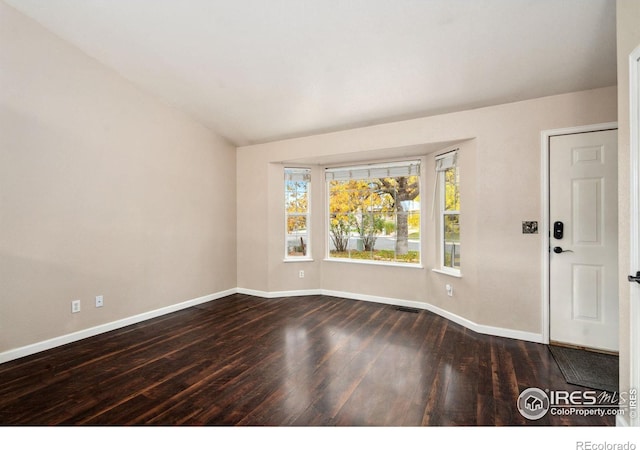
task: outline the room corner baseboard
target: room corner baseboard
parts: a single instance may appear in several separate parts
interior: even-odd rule
[[[299,296],[316,295],[323,295],[323,291],[320,289],[296,290],[282,291],[265,291],[242,288],[237,288],[236,293],[241,294],[255,296],[265,298],[293,297]]]
[[[7,351],[0,353],[0,364],[47,350],[107,332],[111,331],[174,312],[228,296],[237,293],[237,288],[227,290],[218,292],[147,312],[125,318],[68,334]]]
[[[482,334],[521,340],[538,343],[545,343],[542,334],[485,325],[476,323],[465,318],[433,305],[423,302],[386,297],[355,293],[322,289],[282,291],[273,291],[271,292],[241,288],[237,288],[238,293],[266,298],[286,297],[312,295],[324,295],[336,297],[391,305],[408,307],[427,310],[478,333]]]
[[[278,291],[265,291],[242,288],[232,288],[140,314],[93,327],[0,353],[0,364],[84,339],[131,325],[204,303],[222,298],[236,293],[266,298],[291,297],[313,295],[324,295],[391,305],[408,307],[427,310],[478,333],[539,343],[544,343],[542,334],[490,326],[479,324],[428,303],[416,301],[354,293],[321,289]]]
[[[392,305],[408,307],[426,310],[438,315],[478,333],[539,343],[544,343],[542,334],[478,324],[465,318],[433,305],[423,302],[376,296],[362,294],[350,293],[338,291],[322,290],[322,294],[332,296]]]

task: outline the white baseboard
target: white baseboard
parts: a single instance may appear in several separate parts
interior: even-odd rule
[[[354,293],[319,289],[282,291],[274,291],[270,292],[243,288],[235,288],[204,296],[119,320],[29,345],[0,353],[0,364],[6,362],[37,353],[70,343],[174,312],[237,293],[267,298],[290,297],[312,295],[324,295],[391,305],[408,307],[427,310],[481,334],[510,338],[539,343],[544,343],[542,334],[490,326],[479,324],[433,305],[422,302]]]
[[[233,288],[193,299],[183,302],[136,315],[68,334],[0,353],[0,364],[47,350],[83,339],[101,334],[164,315],[214,300],[236,293],[237,289]]]
[[[538,343],[544,343],[542,334],[478,324],[465,318],[428,303],[423,302],[360,294],[326,290],[322,290],[322,294],[325,295],[379,303],[397,306],[402,306],[426,310],[432,312],[478,333],[483,334],[522,340]]]
[[[237,288],[236,293],[267,298],[290,297],[312,295],[322,295],[324,290],[318,289],[301,290],[279,291],[265,291],[242,288]]]
[[[286,291],[277,291],[269,292],[242,288],[238,288],[237,292],[243,294],[269,298],[301,296],[310,295],[324,295],[356,300],[372,302],[397,306],[403,306],[427,310],[481,334],[497,336],[539,343],[545,343],[542,334],[490,326],[476,323],[465,318],[428,303],[416,301],[354,293],[321,289]]]

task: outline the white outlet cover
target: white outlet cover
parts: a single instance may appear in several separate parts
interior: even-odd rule
[[[100,296],[96,296],[95,301],[95,305],[97,308],[105,306],[104,305],[104,300],[102,295],[98,295]]]

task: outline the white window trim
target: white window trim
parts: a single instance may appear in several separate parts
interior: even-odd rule
[[[458,269],[453,269],[449,267],[444,267],[439,269],[435,268],[431,269],[432,271],[433,272],[441,274],[458,278],[462,278],[462,274],[460,270]]]
[[[419,269],[424,269],[423,263],[406,263],[391,261],[363,260],[357,259],[328,257],[323,260],[326,262],[331,262],[352,264],[371,265],[378,266],[397,267],[401,267]]]
[[[445,176],[443,175],[446,170],[455,167],[458,172],[458,149],[436,157],[436,173],[439,192],[439,235],[438,244],[440,256],[440,267],[437,269],[433,269],[433,271],[439,273],[456,277],[461,277],[461,269],[445,265],[445,255],[444,244],[445,234],[444,217],[447,215],[456,215],[460,218],[460,211],[445,211]],[[439,165],[438,161],[442,161]],[[440,165],[440,169],[437,168]],[[458,188],[459,190],[459,181]]]
[[[313,261],[311,239],[312,232],[311,217],[312,206],[311,191],[312,187],[311,183],[311,179],[309,179],[307,187],[307,209],[306,213],[297,213],[289,214],[286,209],[286,203],[284,209],[284,262],[302,262]],[[307,231],[306,254],[302,256],[290,256],[288,253],[288,243],[287,238],[288,234],[287,227],[287,218],[290,216],[305,216],[306,218]],[[309,177],[311,177],[312,169],[305,167],[283,167],[283,173],[288,169],[303,169],[309,171]],[[286,192],[286,186],[285,184],[283,191]]]
[[[416,160],[402,161],[353,166],[343,166],[333,167],[325,169],[325,181],[333,180],[344,181],[351,179],[374,178],[405,176],[420,176],[421,160],[417,159]]]

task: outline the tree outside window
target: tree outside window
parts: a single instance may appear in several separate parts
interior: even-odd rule
[[[442,233],[443,239],[442,256],[442,264],[444,268],[450,268],[456,270],[460,270],[460,205],[459,182],[459,174],[457,165],[446,169],[443,173],[442,182]]]
[[[396,165],[374,165],[366,167],[333,169],[328,175],[329,218],[328,222],[329,240],[329,258],[337,258],[349,260],[365,260],[400,263],[420,263],[420,194],[419,161]],[[397,174],[401,176],[383,176]]]

